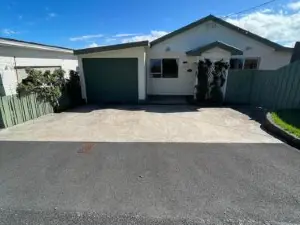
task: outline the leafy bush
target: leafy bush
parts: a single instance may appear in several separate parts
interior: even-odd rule
[[[196,98],[198,103],[205,102],[210,102],[222,104],[223,102],[224,97],[223,95],[222,88],[225,82],[225,76],[227,71],[230,65],[222,60],[213,63],[209,59],[205,59],[205,61],[199,61],[198,66],[198,75],[197,73],[198,84],[196,87]]]
[[[81,95],[80,78],[78,73],[77,71],[71,70],[69,74],[69,79],[67,79],[67,81],[66,85],[69,95],[70,93],[71,99],[73,96],[74,100],[77,100],[79,95],[80,97]]]
[[[78,72],[71,70],[69,74],[69,78],[66,80],[66,84],[63,89],[62,92],[62,96],[59,98],[58,103],[59,101],[59,106],[55,108],[55,112],[59,112],[79,105],[83,103],[81,93],[80,78]]]
[[[197,102],[201,102],[205,101],[207,90],[208,92],[208,80],[207,76],[208,66],[208,62],[200,61],[199,60],[198,67],[198,71],[197,75],[198,83],[196,87],[196,96]]]
[[[224,96],[222,91],[220,87],[218,86],[213,86],[211,90],[209,102],[210,100],[211,102],[221,104],[223,101]]]
[[[22,96],[34,93],[37,94],[39,100],[49,102],[55,109],[59,104],[58,100],[62,94],[62,90],[65,88],[67,81],[64,77],[65,72],[61,69],[57,69],[52,73],[48,70],[44,72],[38,70],[30,69],[26,69],[28,77],[22,80],[22,82],[18,84],[17,89],[17,93]]]
[[[223,103],[224,97],[224,95],[222,91],[222,87],[223,87],[225,83],[225,79],[226,73],[230,65],[222,60],[221,60],[214,63],[214,71],[212,72],[213,76],[213,81],[211,84],[210,100],[214,103],[219,103],[219,104]]]

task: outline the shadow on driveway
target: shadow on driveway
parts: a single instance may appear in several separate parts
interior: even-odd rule
[[[199,107],[194,106],[190,105],[125,105],[119,104],[121,105],[110,104],[112,105],[109,104],[100,106],[96,105],[87,105],[79,107],[66,111],[72,113],[72,112],[77,113],[89,113],[96,110],[111,109],[121,110],[126,111],[142,111],[156,113],[171,113],[190,112],[194,112],[199,111]]]
[[[253,120],[261,124],[264,122],[267,112],[267,110],[260,107],[242,106],[229,106],[229,108],[233,108],[232,109],[248,116],[250,120]]]
[[[186,105],[136,105],[117,104],[119,105],[113,104],[108,104],[106,105],[86,105],[82,106],[66,111],[72,113],[72,112],[77,113],[89,113],[96,110],[109,109],[114,109],[128,111],[141,111],[157,113],[171,113],[190,112],[194,112],[201,111],[201,108],[219,108],[217,107],[202,107],[191,105],[186,104]],[[221,106],[220,108],[230,108],[248,116],[250,120],[253,120],[261,124],[263,122],[267,112],[268,111],[260,107],[242,106]]]

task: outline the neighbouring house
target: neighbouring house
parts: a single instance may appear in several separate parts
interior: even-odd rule
[[[83,98],[89,103],[124,102],[128,102],[132,103],[146,100],[148,95],[193,95],[195,87],[195,77],[197,69],[197,62],[201,59],[208,59],[215,61],[222,59],[230,64],[230,70],[250,70],[254,69],[267,70],[275,70],[289,63],[292,55],[292,48],[288,48],[240,28],[212,15],[210,15],[151,42],[146,41],[108,46],[75,50],[74,53],[78,56]],[[224,92],[226,93],[226,82]]]
[[[13,39],[4,38],[0,38],[0,96],[16,94],[16,90],[17,84],[27,77],[25,70],[27,68],[31,68],[41,70],[43,71],[48,70],[53,71],[56,69],[60,68],[66,71],[67,76],[70,70],[76,70],[78,66],[78,61],[76,56],[74,56],[72,49],[65,48],[54,46],[22,41]]]

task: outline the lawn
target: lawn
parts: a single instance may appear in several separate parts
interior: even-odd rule
[[[279,126],[286,131],[295,135],[300,138],[300,110],[280,110],[271,113],[273,121]]]

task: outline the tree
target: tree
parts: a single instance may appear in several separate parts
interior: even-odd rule
[[[48,70],[44,72],[38,70],[30,69],[30,68],[25,70],[28,75],[28,77],[22,80],[22,82],[18,84],[17,89],[17,93],[22,96],[34,93],[37,94],[39,100],[49,102],[55,109],[59,104],[58,100],[62,93],[67,81],[64,77],[65,71],[61,69],[58,69],[53,72],[52,73]]]

